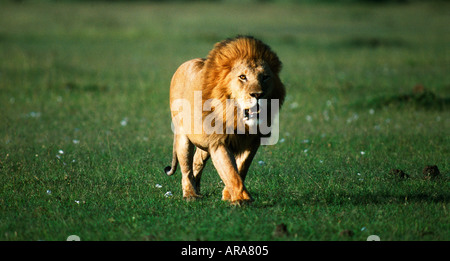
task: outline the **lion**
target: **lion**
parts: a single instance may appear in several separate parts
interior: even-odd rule
[[[225,186],[222,192],[222,200],[238,204],[253,201],[244,184],[246,176],[252,161],[261,143],[261,138],[271,135],[258,130],[260,125],[263,120],[270,124],[273,115],[262,119],[260,112],[263,108],[261,101],[266,101],[266,111],[271,111],[271,102],[277,100],[280,108],[285,98],[285,88],[279,77],[282,65],[281,61],[268,45],[251,36],[238,36],[217,43],[209,53],[206,59],[202,58],[193,59],[184,63],[177,69],[172,78],[170,88],[170,104],[174,134],[172,164],[164,169],[166,174],[170,176],[175,173],[178,162],[181,169],[183,198],[188,200],[200,197],[200,181],[206,161],[210,158]],[[257,131],[252,132],[256,125]],[[204,122],[208,121],[209,125]]]

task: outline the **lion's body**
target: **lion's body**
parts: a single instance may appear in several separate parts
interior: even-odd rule
[[[207,160],[211,157],[213,163],[225,185],[222,199],[236,202],[252,200],[244,185],[244,181],[252,160],[259,148],[261,135],[249,133],[248,128],[254,124],[258,124],[257,113],[252,112],[249,108],[257,103],[259,99],[279,99],[281,105],[284,99],[285,93],[284,88],[278,76],[281,67],[281,63],[276,55],[262,42],[251,37],[238,37],[218,43],[210,53],[207,59],[194,59],[186,62],[179,67],[172,78],[170,90],[170,100],[174,130],[173,158],[171,167],[166,167],[166,174],[173,175],[178,161],[182,174],[183,197],[188,199],[198,197],[200,192],[200,181],[203,168]],[[202,123],[210,116],[215,116],[213,126],[219,126],[219,131],[212,133],[205,129]],[[225,111],[231,109],[226,100],[237,100],[238,109],[232,108],[233,112],[231,120],[227,116]],[[236,131],[240,123],[246,131],[242,135],[237,132],[228,133],[227,128]],[[208,101],[214,100],[210,111],[204,109]],[[251,114],[245,118],[240,117],[239,109]],[[187,114],[179,115],[181,110]]]
[[[193,107],[200,104],[194,104],[194,95],[195,91],[202,92],[202,82],[203,78],[202,75],[204,64],[204,59],[193,59],[182,64],[175,73],[172,78],[170,92],[170,102],[171,106],[177,99],[184,99],[189,101],[191,116],[192,120],[194,117],[194,112],[197,108]],[[199,147],[207,151],[208,145],[203,134],[194,134],[194,124],[191,124],[191,128],[188,130],[184,130],[185,133],[192,133],[188,138]],[[176,117],[177,111],[172,110],[172,117]],[[201,107],[199,110],[201,111]]]

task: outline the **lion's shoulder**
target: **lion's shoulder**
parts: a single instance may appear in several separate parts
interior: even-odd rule
[[[180,65],[174,74],[171,81],[171,89],[176,89],[181,88],[188,83],[192,84],[197,82],[199,79],[203,78],[203,74],[200,73],[204,70],[205,59],[201,58],[197,58],[187,61]]]
[[[190,74],[197,73],[203,69],[205,64],[205,60],[207,59],[201,58],[195,58],[197,59],[192,59],[183,63],[178,69],[177,71]]]
[[[205,64],[206,59],[204,58],[195,58],[197,59],[193,59],[189,61],[194,70],[198,70],[198,71],[202,69],[203,69],[203,68]]]

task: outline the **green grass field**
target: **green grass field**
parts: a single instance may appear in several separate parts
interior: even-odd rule
[[[370,235],[377,235],[383,240],[450,240],[449,204],[450,142],[450,4],[442,2],[374,5],[351,4],[236,3],[107,3],[28,1],[19,2],[1,1],[0,9],[0,240],[65,240],[70,235],[78,235],[83,240],[363,240]],[[220,200],[223,185],[211,162],[206,167],[202,184],[203,199],[188,203],[182,199],[180,170],[169,178],[162,171],[171,162],[172,138],[169,104],[169,85],[172,74],[181,63],[192,58],[205,57],[214,43],[237,34],[250,34],[268,43],[278,54],[284,65],[281,77],[287,88],[287,99],[280,115],[280,141],[274,146],[265,146],[259,149],[245,183],[256,201],[247,206],[236,207]],[[439,178],[425,180],[422,170],[426,165],[437,165],[440,171]],[[392,169],[400,169],[409,174],[409,178],[400,179],[388,173]],[[285,224],[288,231],[274,232],[279,224]],[[164,196],[169,190],[174,196]]]

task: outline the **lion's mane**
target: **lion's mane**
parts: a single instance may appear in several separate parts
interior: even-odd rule
[[[285,95],[285,90],[279,76],[282,66],[282,64],[275,52],[272,51],[270,47],[261,41],[250,36],[239,36],[227,39],[216,44],[204,61],[204,70],[202,92],[202,102],[204,103],[210,99],[218,99],[222,104],[222,108],[226,108],[226,100],[231,98],[230,81],[227,77],[236,62],[244,61],[250,64],[255,64],[263,59],[269,66],[274,75],[274,87],[271,93],[268,94],[268,99],[278,99],[280,107],[283,104]],[[237,112],[234,113],[234,122],[226,121],[225,110],[220,118],[224,119],[223,130],[223,134],[209,134],[210,143],[232,143],[237,142],[238,135],[234,134],[226,134],[226,128],[230,128],[237,129]],[[204,118],[211,113],[221,113],[213,109],[212,111],[204,111],[202,116]]]

